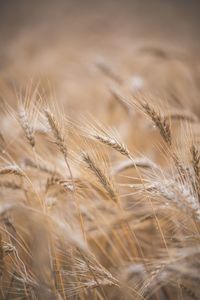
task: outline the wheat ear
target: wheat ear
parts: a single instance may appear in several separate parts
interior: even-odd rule
[[[102,185],[110,197],[114,202],[116,202],[118,201],[118,197],[116,192],[114,189],[112,184],[110,180],[102,170],[97,165],[91,158],[86,152],[82,153],[82,157],[84,162],[86,163],[88,167],[98,179],[99,181]]]
[[[199,201],[200,199],[200,156],[199,152],[195,146],[196,145],[192,145],[190,150],[192,157],[192,165],[194,170],[195,176],[195,185],[198,195]]]
[[[20,189],[21,189],[21,186],[13,182],[7,181],[0,181],[0,187],[2,187],[15,190]]]
[[[125,99],[123,99],[123,98],[116,89],[112,88],[109,88],[109,90],[114,99],[117,101],[126,112],[128,114],[130,114],[131,111],[130,108]]]
[[[21,176],[25,176],[24,172],[16,165],[7,165],[9,166],[4,166],[0,167],[0,175],[4,175],[11,174]]]
[[[122,82],[122,78],[115,72],[113,70],[105,61],[101,60],[100,62],[100,60],[96,62],[96,67],[105,75],[109,78],[116,82],[116,83],[121,84]]]
[[[4,258],[4,252],[3,247],[2,236],[0,232],[0,279],[2,277],[4,268],[4,261],[3,256]]]
[[[159,168],[149,159],[145,158],[136,158],[134,159],[129,159],[122,161],[112,169],[112,173],[111,173],[113,176],[118,174],[128,169],[137,167],[147,169],[155,169]]]
[[[144,102],[140,104],[146,113],[151,119],[157,128],[158,128],[161,135],[165,142],[170,146],[172,142],[171,131],[170,126],[166,118],[163,117],[159,114],[161,113],[156,112],[154,108],[150,106],[147,102]]]
[[[25,133],[25,135],[31,146],[32,147],[36,146],[35,145],[34,131],[32,126],[30,125],[28,116],[26,111],[23,105],[21,104],[19,107],[19,119],[21,126]]]
[[[128,150],[124,144],[119,141],[115,138],[107,136],[99,135],[100,134],[95,134],[91,136],[95,137],[94,138],[103,144],[108,146],[114,149],[118,152],[127,157],[130,157],[130,154]]]
[[[61,132],[61,128],[60,128],[59,124],[54,116],[49,109],[45,109],[45,114],[54,136],[57,145],[64,156],[66,159],[67,155],[67,148],[65,144],[65,139]]]

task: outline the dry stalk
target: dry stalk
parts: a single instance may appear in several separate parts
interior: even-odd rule
[[[179,158],[178,157],[176,153],[172,153],[172,158],[176,168],[180,177],[180,178],[183,182],[187,179],[188,175],[188,171],[186,169],[183,165]]]
[[[190,150],[192,155],[192,163],[194,170],[197,181],[199,184],[200,176],[200,156],[199,152],[195,146],[193,144]]]
[[[64,158],[69,174],[72,185],[72,194],[73,200],[76,204],[77,211],[79,216],[80,224],[83,236],[84,236],[85,239],[85,233],[83,220],[82,216],[80,212],[79,202],[76,197],[76,186],[74,180],[73,175],[70,164],[68,160],[68,153],[67,148],[65,143],[65,139],[61,131],[60,125],[59,124],[54,116],[50,111],[51,110],[46,109],[45,112],[45,114],[49,124],[52,131],[58,147],[62,154],[63,154]]]

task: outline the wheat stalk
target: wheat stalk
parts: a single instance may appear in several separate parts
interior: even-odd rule
[[[154,108],[150,106],[147,102],[145,102],[141,103],[141,105],[144,110],[147,114],[152,120],[155,125],[159,130],[162,137],[166,143],[167,143],[170,147],[172,142],[171,131],[170,126],[166,118],[161,117],[160,113],[157,113]]]
[[[126,146],[115,138],[113,137],[105,136],[97,134],[94,134],[91,136],[103,144],[108,146],[114,149],[118,152],[127,157],[130,157],[130,154]]]
[[[2,236],[0,232],[0,278],[2,277],[4,269],[4,251],[3,247]]]
[[[192,145],[191,149],[190,149],[192,156],[192,163],[194,170],[196,178],[198,185],[200,182],[200,156],[199,152],[195,146],[196,145]]]
[[[137,167],[151,169],[157,169],[157,168],[156,164],[149,159],[145,158],[137,158],[133,159],[133,157],[131,160],[129,159],[122,161],[116,166],[113,168],[112,173],[113,176],[118,174],[122,172],[127,170],[128,169]]]
[[[115,72],[113,70],[106,62],[102,60],[98,60],[96,63],[96,65],[101,72],[108,77],[115,81],[116,83],[121,84],[122,82],[122,78]]]
[[[45,114],[51,129],[53,133],[54,137],[56,141],[56,143],[64,157],[67,158],[67,152],[68,154],[67,148],[65,143],[65,139],[62,133],[61,134],[61,129],[59,124],[58,122],[54,116],[49,109],[45,109]]]
[[[23,129],[25,133],[27,139],[32,147],[36,146],[35,145],[34,131],[32,126],[30,124],[28,116],[25,109],[23,105],[21,104],[19,107],[19,119],[21,126]]]
[[[27,156],[24,160],[24,162],[25,166],[32,167],[30,168],[38,169],[43,172],[46,173],[51,174],[55,174],[57,173],[54,168],[52,168],[45,163],[46,162],[42,163],[38,162],[37,163],[29,158]]]
[[[130,114],[130,106],[128,105],[126,101],[119,93],[116,89],[110,87],[109,90],[114,99],[120,104],[127,113],[128,114]]]
[[[195,176],[195,188],[196,188],[199,200],[200,202],[200,156],[199,152],[195,146],[196,145],[192,145],[190,149],[190,150],[192,157],[192,164]]]
[[[175,112],[172,112],[166,115],[165,116],[164,118],[169,120],[170,118],[170,120],[179,121],[185,121],[193,123],[197,123],[198,121],[198,117],[193,114],[186,111],[179,111]]]
[[[10,174],[17,175],[22,177],[25,176],[25,175],[21,168],[20,168],[16,165],[10,165],[6,166],[0,166],[0,175],[5,175]]]
[[[61,186],[64,190],[72,192],[74,191],[73,183],[69,181],[61,179],[61,178],[54,176],[53,176],[47,180],[46,188],[47,190],[50,186],[57,185]]]
[[[82,157],[84,162],[86,163],[89,168],[98,179],[99,181],[107,192],[110,197],[114,202],[118,202],[118,197],[116,192],[114,189],[112,184],[110,180],[105,174],[90,157],[87,153],[82,153]]]

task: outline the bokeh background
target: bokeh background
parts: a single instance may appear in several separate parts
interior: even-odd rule
[[[174,73],[187,77],[187,72],[180,64],[172,67],[161,58],[166,53],[173,53],[173,57],[186,57],[193,60],[199,69],[200,25],[199,13],[200,9],[200,2],[192,0],[167,0],[169,1],[155,0],[148,1],[144,0],[103,1],[59,0],[55,1],[51,0],[17,1],[1,0],[0,5],[0,80],[5,94],[5,84],[16,87],[24,85],[31,79],[41,82],[43,86],[59,100],[63,101],[70,111],[87,110],[101,114],[102,110],[107,103],[108,93],[107,82],[96,67],[96,63],[102,61],[110,66],[119,78],[123,78],[125,89],[135,82],[138,83],[138,76],[142,76],[154,89],[166,83],[166,78],[172,78]],[[2,95],[9,101],[8,95]]]
[[[199,206],[200,150],[199,120],[200,116],[200,0],[112,0],[31,0],[0,0],[0,196],[0,278],[2,273],[0,288],[0,299],[25,299],[30,285],[31,299],[49,300],[54,299],[136,299],[135,291],[151,299],[200,299],[199,283],[199,230],[200,210]],[[106,298],[90,268],[81,252],[86,239],[93,258],[93,253],[100,264],[119,280],[120,286],[105,287]],[[3,242],[9,242],[10,248],[2,248],[1,233]],[[104,276],[98,275],[98,281],[104,286]],[[154,288],[159,290],[150,298],[148,294],[154,293]],[[118,136],[130,152],[118,141]],[[8,251],[8,257],[4,258],[4,249]],[[17,247],[17,256],[14,251],[12,245]],[[124,99],[133,103],[129,107]],[[6,273],[2,269],[4,259]],[[134,296],[128,295],[131,289]],[[140,106],[140,100],[146,101]],[[98,274],[99,266],[95,267]]]

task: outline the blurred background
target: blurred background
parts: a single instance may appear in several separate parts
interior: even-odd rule
[[[161,289],[152,299],[199,299],[199,263],[198,232],[200,188],[197,184],[200,176],[200,137],[199,133],[200,101],[200,0],[31,0],[0,0],[0,144],[1,174],[9,177],[1,177],[1,217],[0,224],[4,237],[19,250],[5,268],[7,273],[0,285],[0,299],[19,299],[20,287],[23,299],[32,286],[38,289],[39,299],[62,299],[49,296],[50,291],[60,290],[65,299],[107,299],[100,292],[99,283],[88,266],[89,262],[81,253],[83,239],[79,239],[79,222],[84,228],[88,244],[100,263],[122,282],[122,292],[117,286],[104,290],[109,299],[137,299],[125,297],[132,291],[153,291],[165,282],[176,284],[174,289]],[[138,100],[138,91],[142,97],[147,93],[146,104],[150,103],[149,114],[154,123],[133,105],[132,109],[123,102],[124,98]],[[117,143],[110,127],[127,146],[131,154],[124,156],[114,151],[122,145]],[[46,103],[35,109],[41,99],[50,103],[49,107],[59,122],[57,127],[44,109]],[[106,197],[116,201],[115,188],[106,178],[107,173],[113,179],[120,196],[120,205],[115,205]],[[68,298],[68,292],[79,291],[85,285],[89,290],[88,294]],[[0,278],[3,273],[3,250],[0,254]],[[89,294],[92,286],[99,288],[99,297],[96,292]],[[68,171],[68,153],[73,176]],[[66,146],[59,124],[66,134]],[[141,169],[141,175],[135,167],[135,159]],[[99,275],[100,285],[104,285],[103,275]],[[103,140],[111,148],[97,143]],[[94,163],[88,159],[87,155],[94,157]],[[63,122],[62,113],[67,117],[67,122]],[[20,97],[23,105],[16,106]],[[40,211],[41,207],[45,210],[44,218]],[[182,293],[189,294],[190,298],[185,298]],[[153,110],[160,109],[161,116]],[[16,175],[16,181],[8,181]],[[148,105],[143,110],[148,113]],[[31,293],[32,300],[37,298]],[[85,274],[89,274],[87,283]],[[102,129],[104,123],[106,130]]]
[[[187,70],[178,62],[175,67],[165,63],[166,58],[173,53],[173,59],[177,57],[192,60],[199,71],[200,23],[199,15],[200,9],[200,0],[182,0],[150,0],[96,1],[88,0],[84,1],[78,0],[45,0],[21,1],[1,0],[0,5],[0,80],[5,94],[5,85],[17,87],[25,84],[31,79],[40,81],[43,87],[60,100],[64,102],[69,110],[88,110],[101,112],[107,102],[108,92],[107,80],[97,68],[97,64],[104,64],[113,70],[115,81],[123,82],[123,88],[138,88],[146,81],[154,88],[164,84],[175,73],[183,77],[183,73],[188,78]]]

